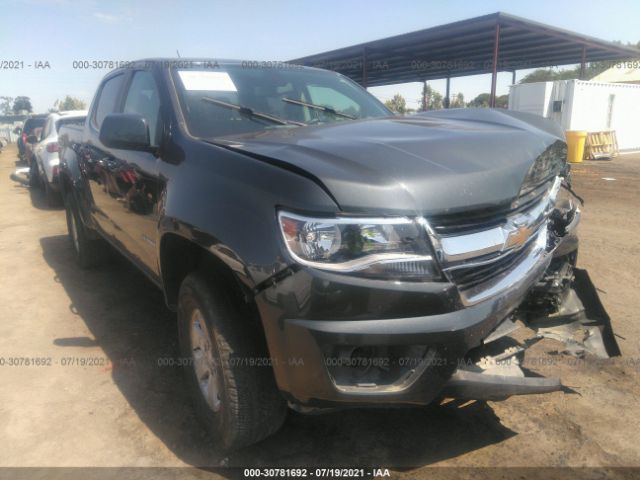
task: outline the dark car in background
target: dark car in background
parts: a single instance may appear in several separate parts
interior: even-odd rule
[[[47,115],[35,115],[26,119],[17,142],[19,158],[28,165],[30,165],[32,154],[32,148],[29,146],[38,142],[40,133],[46,122]],[[31,136],[31,141],[29,140]]]
[[[570,285],[578,247],[576,229],[581,212],[571,197],[563,133],[552,124],[514,113],[470,109],[420,116],[396,117],[363,88],[338,73],[310,68],[261,69],[230,61],[161,59],[138,62],[108,74],[99,86],[84,125],[64,125],[60,130],[60,184],[66,208],[69,234],[78,265],[91,268],[104,258],[104,242],[111,244],[162,289],[168,306],[177,313],[181,357],[200,417],[225,447],[233,448],[259,441],[281,427],[287,406],[303,413],[333,407],[427,405],[440,395],[483,398],[479,385],[504,395],[558,390],[561,385],[519,375],[485,375],[470,354],[509,329],[513,313],[525,302],[546,309],[560,305]]]

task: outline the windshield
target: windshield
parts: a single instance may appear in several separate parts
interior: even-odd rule
[[[368,118],[392,115],[378,100],[352,81],[333,72],[306,69],[292,65],[285,69],[247,67],[242,64],[222,65],[214,69],[173,69],[173,75],[183,113],[190,133],[197,137],[207,138],[272,129],[295,128]]]

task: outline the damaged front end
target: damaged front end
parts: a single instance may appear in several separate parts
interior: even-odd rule
[[[446,385],[442,395],[448,397],[481,400],[499,400],[515,395],[546,393],[564,389],[560,379],[537,376],[527,376],[526,371],[522,366],[526,349],[545,338],[556,340],[564,346],[558,352],[581,358],[588,354],[603,358],[620,355],[608,316],[586,271],[576,269],[578,242],[576,231],[580,218],[583,201],[572,191],[569,178],[565,177],[561,181],[552,208],[547,217],[547,251],[552,253],[551,260],[541,278],[531,289],[522,304],[483,340],[482,345],[469,352]],[[522,328],[528,333],[516,340],[511,335]]]
[[[339,216],[311,217],[289,213],[280,216],[284,241],[299,250],[287,250],[292,266],[256,295],[278,387],[292,404],[305,409],[316,409],[382,405],[426,405],[441,396],[468,399],[498,399],[515,395],[562,390],[561,380],[530,375],[521,367],[526,349],[543,338],[563,341],[562,351],[575,355],[614,356],[618,351],[605,315],[594,315],[588,302],[597,297],[595,290],[579,280],[588,278],[575,269],[578,249],[577,229],[581,214],[581,200],[572,192],[566,161],[566,143],[557,137],[527,131],[526,139],[546,142],[544,150],[526,162],[506,161],[509,155],[489,155],[493,169],[480,172],[474,165],[485,162],[484,156],[474,164],[465,153],[459,172],[438,173],[441,185],[423,183],[413,192],[409,177],[404,183],[413,200],[415,215],[401,218],[410,230],[372,228],[397,218],[383,215],[384,209],[375,210],[380,217]],[[380,266],[376,275],[367,275],[336,254],[350,249]],[[339,263],[302,261],[303,243],[312,250],[324,250]],[[386,257],[379,252],[412,253],[411,260]],[[343,188],[337,197],[353,204],[361,195],[347,196]],[[514,150],[519,156],[532,155],[533,148]],[[303,358],[304,365],[289,366],[290,358]],[[381,249],[393,237],[395,244],[387,250]],[[370,211],[363,202],[355,212]]]

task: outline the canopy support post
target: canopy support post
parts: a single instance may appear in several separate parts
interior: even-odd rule
[[[491,89],[489,105],[491,108],[495,108],[496,87],[497,81],[497,74],[498,62],[499,50],[500,28],[500,24],[496,23],[495,29],[494,48],[493,54],[492,73]]]
[[[368,81],[367,76],[367,51],[366,47],[363,48],[362,59],[362,85],[366,90]]]
[[[451,76],[447,75],[446,80],[446,93],[444,103],[444,108],[448,109],[449,107],[450,109],[450,77]]]

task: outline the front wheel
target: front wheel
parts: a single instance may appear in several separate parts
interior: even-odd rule
[[[287,409],[285,402],[277,389],[269,362],[254,361],[259,358],[265,360],[267,353],[259,334],[259,325],[253,325],[239,307],[232,302],[223,285],[209,279],[204,273],[196,272],[187,276],[181,286],[178,302],[178,315],[181,354],[185,362],[186,375],[199,415],[216,440],[226,449],[233,449],[255,443],[276,432],[284,421]]]

